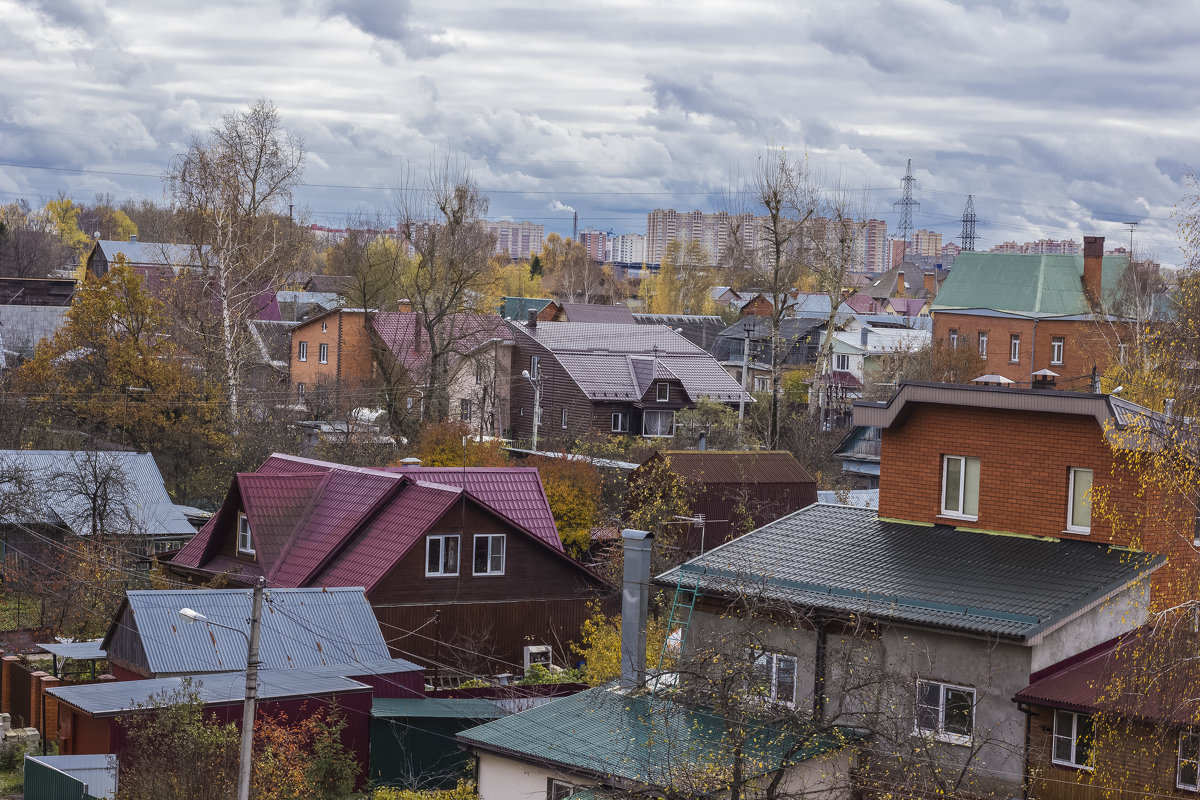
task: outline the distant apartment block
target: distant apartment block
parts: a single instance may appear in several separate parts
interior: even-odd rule
[[[1009,241],[993,246],[989,252],[1017,254],[1062,255],[1076,255],[1082,252],[1081,245],[1073,240],[1063,240],[1041,239],[1034,242],[1027,242],[1019,244],[1014,241]]]
[[[908,254],[912,256],[939,257],[942,250],[943,238],[941,233],[921,229],[914,232]]]
[[[760,239],[760,222],[753,214],[731,215],[725,212],[705,213],[700,211],[680,212],[673,209],[656,209],[648,213],[645,252],[645,263],[661,264],[667,245],[674,240],[698,240],[709,254],[712,264],[717,265],[729,248],[731,232],[736,226],[744,241],[751,242],[756,249]]]
[[[607,237],[607,245],[606,261],[615,263],[632,264],[641,264],[646,262],[646,235],[633,233]]]
[[[585,248],[588,260],[602,262],[606,261],[607,251],[607,233],[589,226],[578,233],[578,240]]]
[[[495,252],[507,254],[513,259],[522,260],[529,258],[530,254],[541,252],[545,238],[545,226],[528,222],[490,221],[484,223],[485,229],[496,236]]]
[[[943,268],[950,268],[958,255],[963,250],[960,246],[953,242],[946,242],[941,249],[941,264]]]
[[[864,254],[862,265],[868,273],[883,273],[893,266],[889,259],[890,253],[887,232],[887,224],[885,220],[871,219],[866,221],[863,240]]]

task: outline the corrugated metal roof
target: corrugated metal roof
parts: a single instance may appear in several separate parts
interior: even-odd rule
[[[101,646],[101,639],[92,641],[64,643],[62,642],[39,643],[36,645],[47,652],[63,658],[79,660],[96,660],[103,659],[107,656]]]
[[[659,455],[669,459],[671,471],[688,479],[708,484],[788,483],[816,483],[791,453],[786,451],[693,451],[673,450],[660,451]]]
[[[713,713],[651,695],[630,696],[607,688],[597,688],[561,699],[465,731],[457,736],[461,742],[540,762],[547,761],[602,776],[654,786],[672,786],[679,775],[695,775],[697,769],[710,769],[730,761],[732,742],[726,735],[726,722]],[[746,749],[744,764],[757,764],[763,773],[773,770],[786,753],[794,764],[836,749],[854,740],[852,732],[839,730],[811,735],[811,740],[797,747],[797,731],[785,731],[764,725],[752,726],[740,740]]]
[[[503,297],[499,310],[501,318],[518,322],[525,322],[530,310],[539,313],[554,300],[546,298]]]
[[[374,718],[445,718],[475,720],[488,720],[500,718],[507,715],[498,706],[486,699],[474,698],[451,699],[447,698],[374,698],[371,713]]]
[[[118,485],[112,493],[113,499],[126,505],[136,532],[151,535],[194,535],[196,530],[171,500],[153,456],[148,453],[105,451],[0,450],[0,463],[7,469],[24,470],[39,488],[38,506],[49,509],[61,524],[77,535],[90,535],[92,522],[91,505],[83,491],[95,485],[96,477],[111,471],[119,475],[127,488]],[[42,523],[44,517],[21,519],[23,523]]]
[[[427,368],[429,355],[428,336],[421,322],[422,316],[414,312],[376,312],[371,315],[371,324],[376,333],[395,358],[418,379],[418,383],[424,380],[423,371]],[[438,335],[453,343],[452,355],[467,354],[492,340],[513,341],[512,330],[500,316],[496,316],[462,313],[446,319],[438,328]]]
[[[95,243],[100,249],[106,259],[112,263],[118,254],[123,254],[129,265],[147,265],[170,266],[174,268],[200,266],[199,252],[207,253],[210,249],[206,244],[201,252],[191,245],[134,241],[99,240]]]
[[[179,619],[178,610],[187,607],[200,612],[211,620],[248,632],[252,593],[249,589],[130,590],[102,645],[111,655],[120,655],[114,648],[114,635],[119,625],[133,624],[146,654],[147,666],[152,674],[191,674],[245,670],[248,640],[237,632],[199,622],[188,624]],[[362,588],[268,589],[262,620],[259,658],[264,669],[301,669],[390,659],[390,653]]]
[[[326,472],[312,471],[306,473],[286,475],[238,474],[237,485],[252,533],[259,564],[268,572],[277,563],[279,556],[325,478]]]
[[[155,707],[165,693],[169,697],[189,684],[205,705],[240,703],[244,701],[246,680],[243,672],[208,674],[194,678],[174,677],[127,681],[115,681],[49,688],[47,692],[67,703],[93,716],[111,716],[143,707]],[[299,697],[320,697],[336,693],[340,694],[370,692],[371,687],[361,682],[338,676],[315,675],[299,670],[264,670],[259,672],[257,697],[260,701]]]
[[[637,324],[629,307],[622,304],[608,305],[603,305],[583,303],[564,303],[563,308],[569,322],[595,324]]]
[[[1081,255],[1052,255],[963,252],[956,257],[954,265],[933,303],[932,311],[963,309],[990,309],[1034,317],[1089,315],[1093,312],[1081,285],[1085,258]],[[1113,295],[1129,262],[1125,255],[1102,257],[1102,294],[1107,298]]]
[[[873,510],[817,503],[731,541],[659,577],[659,582],[674,585],[678,580],[718,595],[742,591],[757,592],[800,605],[1020,639],[1031,638],[1100,598],[1108,596],[1165,563],[1163,556],[1114,550],[1097,543],[1027,538],[965,531],[946,526],[926,526],[879,520]]]

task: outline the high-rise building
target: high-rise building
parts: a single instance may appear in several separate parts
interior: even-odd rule
[[[876,273],[881,273],[890,269],[888,240],[887,235],[887,224],[885,220],[871,219],[866,221],[863,242],[865,251],[862,266],[867,272]]]
[[[673,209],[657,209],[647,214],[647,227],[645,257],[646,263],[661,264],[668,243],[675,240],[697,240],[708,254],[712,265],[719,265],[732,248],[730,238],[735,228],[750,252],[757,252],[760,240],[760,220],[751,214],[731,215],[726,212],[706,213],[697,210],[689,212],[679,212]]]
[[[606,261],[623,264],[643,264],[646,260],[646,235],[629,233],[616,236],[610,236],[607,240],[607,248]]]
[[[919,229],[913,233],[912,241],[909,250],[910,255],[933,257],[940,257],[942,246],[942,233]]]
[[[495,253],[503,253],[515,260],[523,260],[529,258],[531,253],[541,252],[545,238],[545,226],[529,222],[495,221],[487,221],[483,223],[486,230],[496,236]]]
[[[1080,244],[1073,240],[1063,240],[1041,239],[1033,242],[1026,242],[1019,244],[1014,241],[1007,241],[992,247],[989,252],[1029,254],[1076,255],[1082,252]]]
[[[605,262],[607,255],[607,236],[606,232],[598,230],[590,226],[578,233],[578,242],[584,246],[589,261]]]

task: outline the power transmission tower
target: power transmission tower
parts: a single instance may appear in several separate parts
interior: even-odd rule
[[[975,230],[976,224],[976,215],[973,203],[973,196],[968,194],[968,199],[962,217],[962,229],[960,237],[962,250],[967,251],[975,251],[975,246],[976,234]]]
[[[894,203],[894,207],[900,208],[899,232],[904,242],[904,247],[902,261],[907,257],[913,230],[912,212],[915,206],[919,210],[919,202],[915,201],[912,196],[913,185],[915,181],[911,172],[911,159],[908,159],[906,173],[902,181],[902,199]]]

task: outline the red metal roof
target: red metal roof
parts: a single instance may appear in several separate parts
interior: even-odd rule
[[[428,362],[428,335],[420,323],[421,315],[410,312],[380,312],[372,315],[371,322],[376,333],[395,358],[408,370],[419,375],[425,370]],[[501,317],[472,314],[459,314],[445,321],[439,329],[439,337],[445,335],[455,342],[455,354],[468,353],[494,339],[513,342],[514,336],[510,328]]]
[[[815,484],[814,480],[790,452],[782,451],[660,451],[657,456],[669,459],[671,471],[685,478],[708,484],[732,484],[781,483]]]
[[[261,475],[253,473],[239,474],[237,480],[243,506],[249,520],[258,562],[269,572],[276,563],[281,552],[324,478],[324,472],[310,472],[305,474],[287,475]]]

